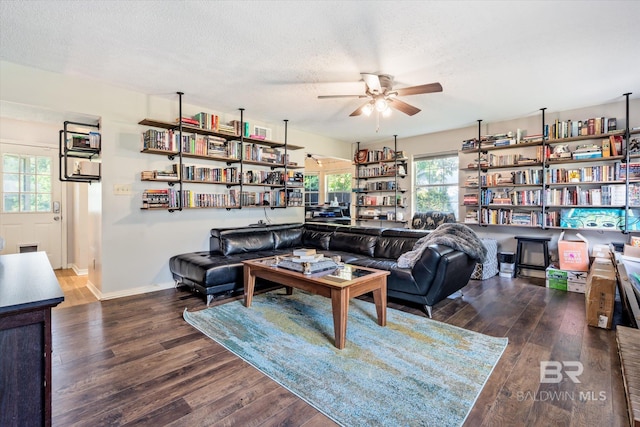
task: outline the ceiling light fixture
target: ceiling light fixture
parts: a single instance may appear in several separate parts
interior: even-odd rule
[[[320,158],[316,157],[316,155],[309,153],[307,153],[307,158],[309,158],[313,160],[317,163],[318,167],[322,167],[322,160],[321,162]]]
[[[383,112],[389,109],[388,103],[384,97],[381,96],[376,98],[375,103],[375,107],[378,112]]]
[[[362,113],[366,115],[366,116],[370,116],[374,109],[374,107],[373,102],[365,104],[362,108]]]

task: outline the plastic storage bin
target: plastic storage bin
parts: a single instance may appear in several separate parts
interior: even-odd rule
[[[515,252],[500,252],[498,255],[498,260],[500,265],[500,269],[499,276],[509,278],[513,277],[514,272],[515,268]]]

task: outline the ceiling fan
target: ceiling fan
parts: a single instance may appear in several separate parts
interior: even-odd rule
[[[362,78],[366,86],[365,95],[328,95],[318,96],[318,99],[339,98],[368,98],[367,102],[359,107],[349,115],[352,116],[357,116],[361,114],[369,115],[374,111],[384,114],[390,112],[389,106],[410,116],[414,115],[422,110],[396,98],[399,96],[404,96],[437,92],[441,92],[443,90],[440,83],[432,83],[393,90],[393,76],[382,74],[379,75],[367,73],[361,73]]]

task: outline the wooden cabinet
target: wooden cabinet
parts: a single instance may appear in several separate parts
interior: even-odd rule
[[[234,126],[217,124],[217,116],[204,113],[197,115],[199,123],[173,123],[149,119],[142,120],[138,124],[150,127],[143,134],[143,146],[141,153],[166,156],[175,163],[168,164],[165,170],[142,171],[140,180],[168,183],[170,188],[149,188],[143,192],[142,209],[162,209],[171,211],[196,208],[237,209],[257,207],[282,208],[304,206],[302,167],[289,161],[289,151],[304,149],[287,143],[287,120],[284,121],[285,142],[278,142],[245,135],[244,109],[239,109],[240,120],[235,122]],[[203,185],[216,185],[216,192],[207,191]]]
[[[40,425],[51,426],[51,308],[63,301],[64,297],[45,252],[0,255],[0,426]]]
[[[360,149],[359,143],[354,158],[354,162],[356,169],[356,175],[354,179],[356,183],[354,204],[357,223],[369,222],[376,222],[381,225],[386,223],[407,224],[408,222],[405,216],[405,209],[407,204],[406,191],[404,180],[407,175],[408,160],[403,153],[397,151],[397,140],[394,140],[394,148],[385,147],[381,150]]]
[[[550,124],[545,123],[545,112],[542,108],[542,127],[539,134],[528,137],[512,131],[499,135],[481,136],[479,120],[478,137],[464,142],[460,155],[460,174],[462,205],[466,212],[465,222],[486,225],[504,225],[546,228],[610,230],[626,231],[640,231],[640,151],[635,146],[634,137],[640,136],[640,130],[629,129],[628,94],[625,94],[627,105],[624,130],[615,128],[622,120],[614,118],[592,118],[582,121],[558,120]]]

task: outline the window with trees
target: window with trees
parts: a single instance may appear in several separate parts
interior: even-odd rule
[[[458,206],[459,202],[458,193],[458,168],[459,160],[457,154],[449,154],[451,155],[425,157],[414,160],[415,212],[424,212],[434,210],[438,211],[453,212],[458,219]]]
[[[327,188],[327,201],[330,202],[337,200],[341,204],[349,204],[351,201],[352,179],[352,173],[341,173],[339,174],[326,174]]]
[[[305,206],[315,205],[319,205],[319,175],[316,173],[305,173],[304,178],[305,202]]]

